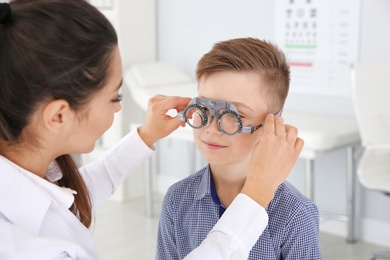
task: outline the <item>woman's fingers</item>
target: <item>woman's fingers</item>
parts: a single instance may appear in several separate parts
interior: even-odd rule
[[[187,106],[191,99],[186,97],[172,96],[157,95],[149,99],[148,104],[148,109],[146,113],[146,117],[143,125],[139,129],[139,134],[146,144],[150,146],[160,139],[165,137],[170,134],[181,125],[184,123],[180,121],[175,117],[171,117],[170,115],[167,115],[168,110],[174,109],[178,111],[185,110],[183,109]]]
[[[285,137],[286,131],[284,123],[284,119],[282,117],[278,116],[276,116],[275,118],[274,116],[275,126],[275,135],[280,137],[283,138]]]
[[[263,135],[266,136],[271,135],[269,136],[274,136],[275,134],[275,116],[271,113],[267,115],[264,121],[264,127],[263,125],[264,130]]]
[[[166,114],[167,110],[174,109],[179,112],[185,109],[188,104],[191,100],[191,98],[176,96],[171,96],[157,95],[149,99],[149,106],[153,106],[154,109],[158,110],[159,115],[160,114]]]

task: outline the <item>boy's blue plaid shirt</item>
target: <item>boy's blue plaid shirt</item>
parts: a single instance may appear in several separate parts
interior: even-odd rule
[[[156,259],[182,259],[202,242],[218,220],[223,210],[220,205],[215,203],[215,188],[211,176],[209,167],[207,166],[194,174],[171,186],[165,197],[161,214],[158,235]],[[318,236],[319,228],[319,216],[317,206],[305,197],[289,183],[285,181],[277,190],[273,199],[267,209],[269,220],[268,226],[260,237],[250,253],[249,258],[254,260],[265,259],[273,260],[278,259],[300,260],[307,259],[321,259]]]

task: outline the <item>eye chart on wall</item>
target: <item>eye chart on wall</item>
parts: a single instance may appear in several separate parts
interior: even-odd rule
[[[330,96],[351,97],[351,65],[358,60],[360,0],[275,0],[275,40],[279,47],[285,52],[291,68],[291,77],[290,92],[305,94],[324,95]]]

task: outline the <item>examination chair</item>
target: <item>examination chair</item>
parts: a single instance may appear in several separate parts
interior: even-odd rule
[[[364,151],[359,162],[357,172],[359,181],[364,187],[390,195],[390,102],[390,63],[355,63],[352,72],[353,100],[358,127],[361,135],[362,144]],[[390,252],[374,252],[371,259],[390,259]]]

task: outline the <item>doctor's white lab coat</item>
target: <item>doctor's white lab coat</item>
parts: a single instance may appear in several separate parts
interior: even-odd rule
[[[0,155],[0,259],[84,259],[99,259],[90,232],[69,209],[74,200],[74,191],[64,187],[60,187],[22,168]],[[200,247],[192,252],[186,259],[228,259],[247,259],[250,250],[259,236],[267,225],[268,217],[264,209],[247,196],[240,194],[228,209],[204,242]],[[86,165],[79,170],[82,175],[89,190],[93,206],[93,208],[105,201],[137,166],[152,155],[154,151],[144,144],[135,129],[126,136],[113,148],[108,151],[95,162]],[[245,210],[246,214],[242,214]]]

